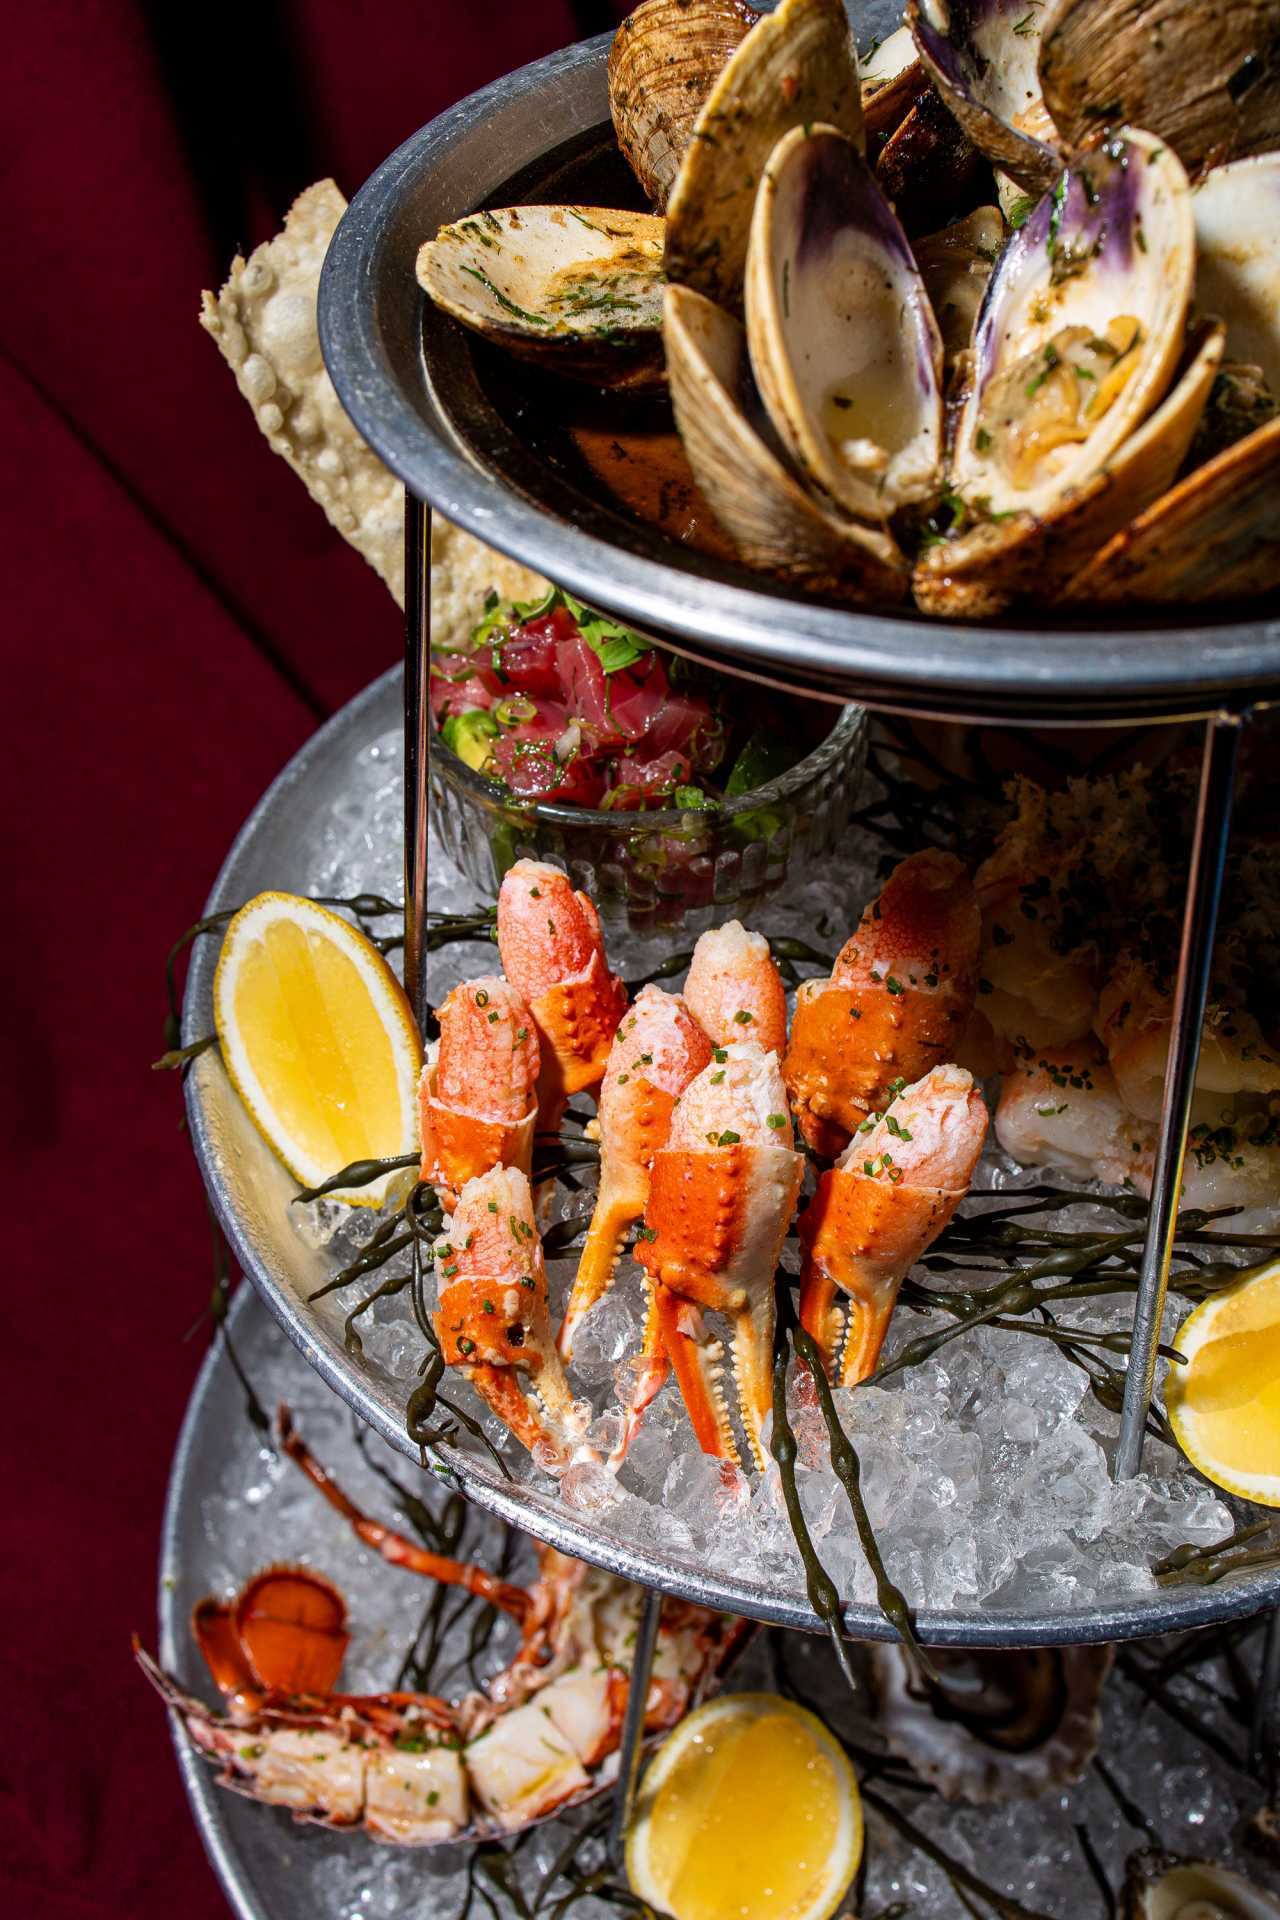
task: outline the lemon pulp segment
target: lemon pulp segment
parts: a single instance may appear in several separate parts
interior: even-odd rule
[[[1169,1413],[1181,1444],[1198,1467],[1221,1484],[1247,1476],[1252,1481],[1273,1476],[1280,1484],[1280,1266],[1269,1270],[1195,1311],[1174,1342],[1187,1355],[1187,1365],[1171,1367],[1166,1392]]]

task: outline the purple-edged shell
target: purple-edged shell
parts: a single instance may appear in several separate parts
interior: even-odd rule
[[[764,404],[784,447],[805,477],[845,511],[868,523],[883,522],[900,506],[936,494],[940,481],[942,448],[941,339],[922,281],[899,222],[853,143],[831,126],[793,129],[772,152],[757,197],[748,249],[746,283],[747,330],[752,366]]]
[[[1037,68],[1040,26],[1044,11],[1043,0],[909,0],[908,18],[921,58],[941,94],[975,146],[1026,189],[1037,193],[1050,183],[1061,165],[1053,126],[1043,105]]]
[[[1184,172],[1173,151],[1143,132],[1128,129],[1066,171],[1010,242],[991,277],[974,336],[974,382],[959,419],[952,464],[953,487],[992,515],[1024,509],[1039,516],[1094,476],[1156,406],[1169,386],[1183,348],[1195,261],[1191,192]]]
[[[1274,1895],[1219,1863],[1149,1850],[1130,1857],[1120,1903],[1122,1920],[1280,1920],[1280,1903]]]

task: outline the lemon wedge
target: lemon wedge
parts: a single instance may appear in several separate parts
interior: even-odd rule
[[[668,1738],[644,1777],[627,1843],[626,1860],[631,1887],[640,1898],[680,1920],[830,1920],[857,1870],[863,1846],[863,1819],[855,1775],[843,1750],[813,1713],[771,1693],[725,1695],[693,1712]]]
[[[1169,1420],[1179,1444],[1195,1466],[1213,1482],[1231,1493],[1268,1506],[1280,1507],[1280,1259],[1196,1308],[1179,1329],[1173,1343],[1187,1363],[1170,1365],[1164,1396]]]
[[[223,1059],[233,1083],[264,1139],[302,1186],[316,1186],[354,1160],[408,1154],[417,1148],[416,1088],[422,1060],[420,1039],[408,1000],[385,960],[366,937],[338,915],[309,900],[281,892],[265,892],[248,902],[228,924],[214,982],[214,1016]],[[356,1206],[380,1206],[395,1174],[332,1196]]]

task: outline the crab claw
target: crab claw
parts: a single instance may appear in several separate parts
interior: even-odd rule
[[[528,1177],[517,1169],[499,1167],[466,1183],[434,1256],[440,1293],[435,1325],[445,1363],[457,1366],[530,1453],[563,1460],[575,1436],[576,1406],[552,1339],[545,1266]]]
[[[568,1361],[577,1329],[589,1310],[611,1285],[626,1229],[645,1214],[654,1154],[666,1143],[676,1099],[711,1058],[711,1046],[680,996],[646,985],[620,1025],[610,1051],[599,1100],[600,1182],[596,1205],[566,1309],[559,1340],[561,1355]]]
[[[968,1071],[949,1065],[937,1067],[889,1102],[885,1111],[864,1121],[837,1165],[824,1173],[797,1229],[804,1249],[800,1299],[800,1320],[823,1352],[829,1374],[837,1370],[841,1384],[850,1387],[873,1373],[904,1276],[944,1229],[967,1191],[986,1135],[988,1118],[984,1101]],[[837,1291],[849,1297],[848,1311],[837,1303]]]
[[[452,1208],[464,1183],[496,1166],[514,1166],[527,1175],[531,1170],[537,1111],[536,1090],[540,1061],[537,1033],[530,1010],[515,989],[504,979],[493,974],[456,985],[438,1009],[440,1036],[436,1055],[424,1065],[419,1084],[422,1179],[435,1186],[445,1207]]]
[[[667,1145],[655,1155],[645,1237],[638,1250],[654,1287],[654,1313],[664,1349],[676,1373],[694,1431],[704,1451],[738,1464],[739,1456],[719,1375],[719,1345],[706,1332],[703,1310],[717,1311],[731,1320],[737,1407],[756,1464],[764,1466],[762,1427],[770,1406],[776,1265],[799,1196],[804,1158],[794,1149],[778,1057],[750,1041],[719,1050],[677,1101]]]
[[[971,882],[962,863],[951,855],[927,849],[900,862],[838,957],[829,980],[806,981],[799,990],[783,1071],[801,1132],[814,1151],[828,1158],[840,1153],[870,1113],[884,1109],[895,1090],[954,1055],[976,998],[981,927]]]
[[[573,890],[565,874],[553,866],[521,859],[506,872],[499,893],[496,934],[505,974],[530,1007],[540,1040],[539,1123],[543,1131],[556,1130],[567,1098],[600,1082],[612,1041],[627,1001],[623,983],[609,973],[596,910],[586,895]]]
[[[766,1051],[781,1052],[785,1046],[787,1017],[785,988],[764,936],[746,930],[736,920],[703,933],[696,942],[684,990],[684,998],[690,1012],[714,1045],[723,1046],[750,1039]]]

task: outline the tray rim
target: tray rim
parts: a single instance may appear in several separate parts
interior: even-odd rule
[[[1225,705],[1240,709],[1280,694],[1280,619],[1268,615],[1149,628],[973,626],[841,609],[683,571],[612,544],[507,491],[456,440],[424,381],[418,405],[397,376],[376,314],[380,286],[404,271],[391,260],[391,229],[408,196],[442,167],[461,168],[474,189],[460,215],[550,148],[530,144],[530,130],[549,131],[554,111],[577,113],[575,124],[558,126],[559,142],[605,122],[581,117],[591,101],[604,108],[604,63],[611,35],[606,33],[535,61],[463,99],[405,140],[360,188],[334,235],[322,270],[318,306],[322,354],[339,398],[358,430],[409,490],[476,535],[613,613],[717,657],[834,688],[869,705],[904,711],[1058,723],[1199,716]],[[502,148],[514,129],[525,141],[517,152]],[[796,608],[793,630],[782,635],[787,607]]]
[[[1234,1582],[1170,1590],[1158,1599],[1120,1598],[1055,1616],[1026,1611],[982,1612],[976,1609],[921,1609],[915,1619],[921,1639],[933,1645],[1016,1646],[1098,1643],[1140,1637],[1246,1617],[1280,1601],[1280,1568]],[[595,1531],[559,1499],[535,1506],[527,1496],[532,1490],[491,1476],[482,1460],[461,1456],[434,1469],[479,1506],[576,1557],[668,1593],[782,1626],[821,1632],[821,1622],[805,1602],[717,1574],[708,1579]],[[409,1460],[419,1461],[400,1420],[380,1401],[372,1386],[319,1330],[300,1297],[274,1272],[267,1252],[253,1239],[224,1178],[223,1157],[216,1149],[211,1085],[235,1100],[220,1066],[214,1077],[206,1056],[186,1075],[185,1098],[190,1137],[209,1199],[242,1270],[275,1318],[325,1383],[363,1420]],[[306,780],[314,762],[349,734],[354,742],[364,715],[384,701],[404,670],[395,666],[377,678],[310,738],[265,791],[232,844],[205,906],[206,915],[245,897],[237,875],[280,799]],[[187,1043],[205,1030],[219,943],[208,938],[196,943],[184,994],[183,1039]],[[846,1630],[857,1640],[893,1639],[897,1636],[874,1605],[851,1603],[845,1610]],[[253,1134],[256,1150],[269,1162],[269,1149]]]

